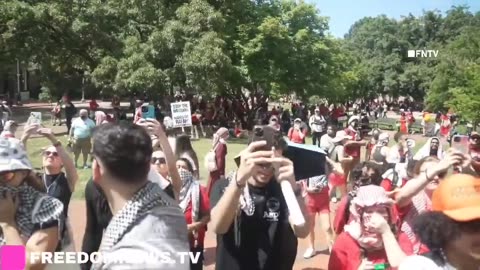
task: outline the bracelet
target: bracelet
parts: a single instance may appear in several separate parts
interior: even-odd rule
[[[245,188],[246,184],[240,185],[238,181],[239,180],[235,180],[235,185],[236,183],[237,188],[241,189]]]
[[[245,188],[246,184],[246,183],[242,185],[239,184],[236,173],[235,176],[235,183],[237,188],[241,189]]]
[[[425,176],[427,180],[431,180],[432,179],[428,176],[427,169],[425,169],[424,174],[425,172]]]

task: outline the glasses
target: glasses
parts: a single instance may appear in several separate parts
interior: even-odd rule
[[[49,157],[49,156],[58,157],[58,152],[52,151],[44,151],[44,156]]]
[[[264,163],[266,164],[258,164],[257,166],[265,170],[273,170],[273,165],[268,163]]]
[[[160,164],[166,164],[166,159],[163,157],[152,157],[151,162],[152,164],[156,164],[158,162]]]
[[[15,172],[3,172],[1,173],[0,174],[0,181],[3,182],[10,182],[15,176]]]

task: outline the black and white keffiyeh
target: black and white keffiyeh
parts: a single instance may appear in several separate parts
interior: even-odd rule
[[[190,202],[192,202],[192,218],[193,222],[199,221],[200,217],[199,213],[200,209],[200,185],[190,172],[184,169],[179,169],[178,171],[182,182],[182,186],[179,195],[179,201],[180,201],[179,205],[181,209],[185,212]]]
[[[253,216],[255,209],[255,205],[249,192],[248,185],[246,185],[241,194],[239,200],[240,205],[239,206],[240,210],[237,214],[234,221],[234,236],[235,244],[238,248],[240,246],[241,232],[241,216],[242,212],[249,216]],[[236,181],[236,176],[237,172],[235,171],[229,174],[226,179],[230,183],[232,181]]]
[[[15,219],[20,233],[23,238],[27,239],[34,233],[36,229],[42,229],[44,224],[58,223],[59,231],[60,233],[62,231],[63,221],[63,212],[64,208],[62,203],[58,200],[34,189],[34,188],[25,183],[18,187],[2,186],[0,188],[0,195],[4,196],[7,192],[14,195],[19,200],[19,204],[16,213]],[[5,245],[5,240],[2,232],[0,235],[0,246]]]
[[[152,209],[159,206],[168,206],[172,204],[164,199],[166,195],[159,185],[149,181],[145,186],[136,193],[114,217],[113,217],[105,231],[99,251],[102,252],[108,252],[113,246],[119,242],[122,238],[135,224],[139,220],[147,214]]]

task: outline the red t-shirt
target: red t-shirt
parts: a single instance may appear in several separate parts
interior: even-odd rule
[[[332,253],[331,253],[328,266],[328,270],[358,270],[359,267],[362,261],[362,257],[361,250],[357,242],[347,233],[343,232],[338,236],[332,249]],[[388,263],[388,259],[386,253],[384,249],[379,249],[381,250],[371,251],[365,254],[367,260],[375,264],[381,264]],[[392,269],[391,267],[386,269]]]
[[[356,158],[360,157],[361,150],[361,146],[346,146],[344,149],[345,154],[352,157]],[[344,130],[348,136],[351,136],[355,141],[355,137],[357,133],[358,132],[353,131],[349,128],[348,128]],[[358,141],[360,141],[359,139]]]
[[[196,114],[192,114],[192,124],[198,124],[200,122],[199,119]]]
[[[93,111],[98,109],[99,106],[97,102],[93,100],[91,100],[89,105],[90,109],[91,110]]]
[[[206,188],[202,186],[200,186],[200,207],[199,212],[202,213],[209,213],[210,209],[210,204]],[[205,235],[207,229],[206,225],[198,230],[198,236],[197,240],[198,246],[203,247],[204,243]],[[184,213],[187,224],[191,224],[192,222],[192,203],[191,200],[188,204]],[[194,247],[194,239],[192,234],[189,234],[189,237],[190,247]]]
[[[382,187],[386,190],[385,191],[389,192],[394,190],[394,187],[392,181],[389,179],[383,179],[380,185]],[[406,179],[402,179],[402,185],[401,183],[402,188],[406,183],[407,181]]]
[[[300,137],[300,132],[299,132],[293,128],[291,128],[288,133],[288,138],[294,143],[296,143],[303,144],[305,140],[306,131],[305,130],[303,131],[302,132],[304,136],[303,139]]]
[[[328,177],[329,181],[329,184],[333,187],[341,186],[346,184],[346,180],[345,176],[340,174],[335,173],[331,172]]]

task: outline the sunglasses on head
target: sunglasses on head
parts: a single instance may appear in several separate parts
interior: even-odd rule
[[[52,151],[44,151],[43,155],[47,157],[49,156],[58,157],[58,152]]]
[[[166,164],[166,159],[163,157],[152,157],[151,162],[152,164],[156,164],[158,162],[160,164]]]

